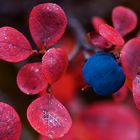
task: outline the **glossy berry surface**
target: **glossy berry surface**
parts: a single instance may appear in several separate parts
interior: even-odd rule
[[[125,76],[123,72],[121,67],[117,64],[115,59],[114,58],[112,54],[104,52],[99,52],[95,54],[88,59],[83,68],[83,76],[84,78],[94,90],[95,92],[96,93],[103,96],[109,95],[114,93],[121,88],[124,83],[125,79]]]
[[[59,138],[64,136],[68,131],[71,128],[72,122],[71,118],[68,112],[64,106],[52,95],[45,95],[41,97],[40,97],[32,102],[28,108],[27,111],[27,116],[28,120],[33,128],[39,133],[42,135],[47,136],[47,137],[52,139],[53,138]]]
[[[42,67],[41,63],[37,62],[35,62],[33,63],[27,64],[22,67],[19,71],[17,77],[17,83],[20,90],[26,94],[30,95],[37,94],[46,88],[48,84],[44,77],[42,73]]]
[[[60,79],[60,78],[65,71],[68,65],[68,58],[66,53],[63,49],[59,48],[55,49],[56,48],[52,48],[50,49],[46,52],[42,58],[42,67],[43,73],[45,77],[49,84],[51,84],[55,82]]]
[[[11,27],[5,26],[7,27],[4,27],[0,28],[0,59],[10,62],[18,62],[24,60],[29,57],[32,53],[32,49],[29,42],[28,41],[23,34],[18,31],[15,29]]]
[[[66,28],[67,24],[67,19],[64,12],[62,8],[56,4],[50,3],[43,3],[45,4],[40,4],[34,7],[31,12],[30,14],[29,23],[30,31],[33,38],[35,42],[40,49],[44,49],[49,47],[55,44],[62,36]]]
[[[21,131],[21,124],[20,119],[17,113],[14,108],[7,104],[2,102],[0,102],[0,140],[18,140],[20,139]]]

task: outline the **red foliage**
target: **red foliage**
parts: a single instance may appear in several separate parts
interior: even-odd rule
[[[76,42],[74,37],[72,36],[74,35],[72,35],[68,33],[69,34],[66,33],[58,43],[57,42],[58,47],[64,49],[67,54],[67,55],[71,55],[70,54],[76,45]]]
[[[46,3],[35,6],[33,9],[32,9],[29,20],[29,25],[31,34],[36,44],[39,48],[43,50],[55,44],[62,36],[66,28],[67,24],[67,19],[63,10],[58,5],[51,3]]]
[[[32,49],[29,42],[28,41],[23,34],[18,31],[15,29],[11,27],[3,27],[1,28],[0,29],[0,59],[2,59],[9,62],[18,62],[24,60],[32,54]]]
[[[118,6],[114,8],[112,12],[112,18],[113,24],[116,30],[123,36],[127,34],[133,30],[134,30],[137,24],[137,20],[138,22],[136,14],[130,9],[122,6]]]
[[[133,98],[137,108],[140,110],[140,75],[137,75],[133,81],[132,87],[133,85],[132,90],[133,94]]]
[[[36,131],[42,135],[46,136],[49,138],[59,138],[64,136],[68,131],[71,128],[72,122],[71,118],[68,112],[64,106],[52,95],[45,95],[41,97],[40,97],[34,101],[30,104],[27,110],[27,116],[28,120],[31,125]]]
[[[61,77],[62,78],[55,83],[54,84],[52,88],[53,88],[53,90],[55,97],[61,101],[61,102],[66,104],[67,103],[68,103],[73,99],[76,92],[76,87],[77,89],[76,85],[76,81],[72,74],[73,73],[67,72]]]
[[[100,17],[96,16],[95,15],[92,19],[92,24],[96,31],[99,32],[99,27],[101,24],[105,24],[106,23],[104,19]]]
[[[105,38],[107,40],[114,45],[118,46],[122,46],[124,43],[124,41],[122,37],[119,33],[118,31],[117,31],[112,27],[106,24],[101,24],[99,27],[99,34]]]
[[[121,56],[121,61],[123,68],[124,71],[129,80],[131,80],[131,81],[135,78],[138,71],[138,67],[140,66],[140,39],[136,38],[132,38],[134,39],[129,40],[124,46],[121,52],[120,58]]]
[[[21,126],[22,128],[21,124],[20,119],[17,113],[14,108],[5,103],[0,102],[0,140],[18,140],[20,139],[21,131]]]
[[[71,129],[70,130],[65,136],[61,138],[55,139],[53,140],[93,140],[94,137],[90,134],[88,132],[84,127],[82,122],[77,119],[75,119],[74,121],[73,119],[73,124]],[[40,140],[50,140],[48,138],[44,136],[40,136],[39,139]]]
[[[93,46],[98,47],[103,49],[107,49],[111,47],[112,46],[111,43],[110,43],[103,37],[97,33],[93,32],[92,32],[88,35],[90,35],[90,41]]]
[[[95,137],[91,140],[95,139],[96,140],[138,140],[140,137],[139,132],[140,128],[139,121],[137,117],[129,108],[123,105],[116,105],[112,103],[95,103],[97,104],[93,105],[85,110],[81,116],[80,119],[83,123],[84,126],[86,130],[94,136]]]
[[[51,84],[55,82],[60,79],[60,78],[65,71],[68,65],[68,58],[65,51],[63,49],[59,48],[55,49],[56,48],[51,48],[53,49],[50,49],[46,52],[42,58],[42,67],[43,73],[45,77],[49,84]]]
[[[88,108],[82,113],[77,115],[72,128],[68,134],[67,133],[71,127],[72,121],[70,116],[67,110],[54,96],[61,100],[65,104],[71,101],[76,93],[85,85],[82,75],[82,68],[86,55],[89,56],[93,53],[88,47],[86,40],[79,40],[85,36],[79,37],[76,28],[72,27],[75,31],[75,40],[72,36],[64,38],[57,45],[62,48],[54,48],[48,49],[51,47],[60,39],[65,31],[67,24],[67,18],[62,8],[55,4],[51,3],[46,3],[35,6],[32,10],[29,19],[29,26],[32,37],[40,51],[36,51],[36,54],[45,53],[42,59],[42,63],[36,62],[26,65],[19,70],[17,77],[17,83],[20,90],[28,95],[32,95],[40,93],[43,94],[42,96],[32,102],[27,109],[27,118],[32,127],[41,135],[40,140],[56,139],[71,140],[129,140],[136,140],[140,139],[139,133],[140,129],[139,121],[133,112],[124,105],[116,105],[112,103],[97,103]],[[137,19],[136,15],[133,11],[125,7],[119,6],[114,8],[112,14],[112,19],[114,27],[109,26],[101,17],[93,17],[92,22],[96,32],[90,33],[90,43],[95,47],[101,48],[100,50],[108,49],[107,52],[113,45],[121,47],[124,44],[124,39],[121,37],[133,31],[137,24]],[[31,47],[29,42],[20,32],[13,28],[9,27],[2,27],[0,30],[0,59],[10,62],[18,62],[26,59],[34,52]],[[119,48],[113,51],[117,53],[121,52],[121,60],[122,65],[128,80],[131,88],[133,80],[133,95],[134,101],[138,109],[140,109],[140,75],[137,75],[138,69],[140,65],[140,39],[134,38],[129,41],[125,44],[123,49]],[[0,102],[0,140],[19,140],[21,129],[21,123],[18,115],[13,108],[6,104]],[[113,95],[115,102],[120,102],[124,100],[127,94],[127,89],[124,85],[120,90]],[[70,103],[74,106],[72,106],[72,111],[78,112],[83,104],[78,104],[77,100]],[[76,54],[72,60],[67,72],[65,72],[68,65],[68,60],[67,53],[72,57],[75,52]],[[50,94],[45,91],[49,89],[48,83],[53,84],[50,89]],[[76,51],[81,49],[80,53]]]
[[[27,64],[20,69],[17,76],[17,83],[20,90],[25,93],[29,95],[37,94],[46,88],[48,84],[47,83],[47,82],[44,77],[42,73],[42,67],[41,63],[37,62],[35,63],[33,63]]]

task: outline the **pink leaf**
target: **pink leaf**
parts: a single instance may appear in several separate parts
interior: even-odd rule
[[[112,18],[113,24],[116,30],[123,36],[127,34],[133,30],[134,30],[137,24],[137,20],[138,22],[136,14],[130,9],[122,6],[118,6],[114,8],[112,14]]]
[[[55,138],[59,138],[64,136],[69,130],[71,128],[72,122],[71,118],[68,112],[64,106],[52,95],[45,95],[41,97],[40,97],[31,103],[27,110],[27,116],[28,120],[33,128],[39,133],[42,135],[47,136],[47,137],[52,139]]]
[[[29,25],[31,34],[35,42],[40,49],[45,49],[55,44],[62,36],[66,28],[67,24],[67,19],[63,10],[62,8],[57,5],[52,3],[46,3],[38,5],[32,9],[29,20]]]
[[[25,93],[29,95],[37,94],[46,88],[48,84],[47,83],[47,82],[44,77],[42,73],[42,67],[41,63],[36,63],[38,62],[34,63],[27,64],[21,68],[19,72],[18,71],[17,79],[17,83],[20,90]]]
[[[105,20],[100,17],[96,16],[95,15],[92,19],[92,24],[96,31],[99,32],[99,27],[101,24],[105,24],[106,23]]]
[[[83,124],[85,129],[93,135],[95,140],[138,140],[139,138],[139,133],[140,129],[139,124],[139,120],[134,112],[128,106],[124,105],[116,105],[110,102],[110,103],[105,102],[103,103],[97,103],[86,109],[82,114],[79,120],[81,120]]]
[[[133,81],[132,86],[133,98],[137,108],[140,110],[140,75],[137,75]]]
[[[138,67],[140,66],[140,39],[136,38],[132,38],[134,39],[129,40],[124,46],[121,52],[120,58],[121,56],[121,61],[123,68],[124,71],[127,77],[131,80],[133,80],[135,78],[138,71]]]
[[[117,31],[112,27],[107,24],[101,24],[99,27],[99,34],[105,38],[107,40],[113,44],[118,46],[122,46],[124,44],[124,40],[121,36],[119,32]]]
[[[53,49],[49,49],[44,55],[42,59],[42,69],[45,77],[49,84],[51,84],[55,82],[60,79],[60,78],[65,71],[68,65],[68,58],[65,51],[63,49],[59,48],[56,49],[52,48]]]
[[[21,122],[19,117],[17,113],[14,108],[5,103],[0,102],[0,140],[18,140],[20,139],[21,131]]]
[[[18,31],[15,29],[11,27],[4,27],[0,28],[0,58],[6,61],[13,62],[18,62],[24,60],[32,54],[32,49],[28,41],[23,34]]]
[[[97,33],[91,32],[90,35],[90,41],[92,45],[98,47],[98,48],[107,49],[111,47],[112,46],[110,42],[107,41],[107,40]]]

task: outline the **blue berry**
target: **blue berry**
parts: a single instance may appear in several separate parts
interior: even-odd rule
[[[82,71],[83,75],[84,78],[97,94],[104,96],[113,94],[121,88],[125,81],[125,76],[123,71],[121,67],[121,66],[118,65],[113,55],[109,53],[103,52],[98,52],[96,53],[88,59],[84,66]]]

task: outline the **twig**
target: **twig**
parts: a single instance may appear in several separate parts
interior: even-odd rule
[[[69,60],[72,61],[79,52],[80,51],[82,50],[87,52],[88,51],[92,51],[94,52],[93,46],[92,46],[88,43],[85,34],[86,36],[86,33],[84,29],[78,20],[73,16],[69,16],[69,26],[73,32],[76,40],[77,46],[75,47],[74,48],[72,52],[69,57]]]

